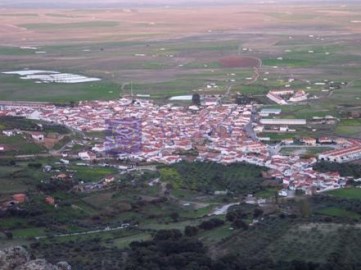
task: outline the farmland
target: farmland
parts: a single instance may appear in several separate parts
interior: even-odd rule
[[[350,189],[339,190],[335,190],[328,193],[330,194],[337,197],[351,199],[355,199],[360,200],[361,198],[361,190],[357,188],[348,188]]]
[[[356,15],[360,7],[355,4],[330,19],[327,12],[321,13],[304,6],[285,5],[281,7],[249,6],[222,6],[223,20],[210,20],[220,8],[199,6],[196,14],[180,7],[174,7],[165,11],[158,8],[130,10],[74,10],[65,12],[61,10],[36,10],[32,16],[19,16],[28,13],[18,10],[9,10],[1,17],[3,41],[0,45],[0,59],[2,63],[0,70],[0,100],[49,101],[59,103],[66,103],[84,100],[103,99],[107,100],[130,94],[131,90],[136,95],[149,95],[153,99],[163,103],[173,96],[181,95],[225,93],[230,88],[230,101],[236,92],[254,97],[261,102],[272,104],[265,96],[270,89],[283,89],[286,85],[295,89],[304,89],[312,98],[305,105],[282,107],[284,118],[308,118],[330,115],[341,118],[337,125],[327,126],[316,126],[300,131],[301,136],[321,136],[329,133],[340,136],[360,137],[360,128],[345,117],[344,111],[356,110],[361,104],[359,96],[359,75],[361,59],[358,51],[359,29],[345,20]],[[55,70],[62,73],[78,74],[82,76],[100,78],[101,81],[70,84],[60,83],[36,83],[32,80],[24,80],[1,72],[26,69]],[[272,134],[264,134],[276,140],[291,136]],[[328,89],[331,85],[344,83],[341,88]],[[334,12],[334,6],[322,7],[330,13]],[[205,24],[194,24],[199,19],[204,20]],[[251,17],[244,10],[252,10]],[[217,86],[209,88],[209,83]]]
[[[248,263],[260,258],[266,260],[271,258],[276,262],[290,263],[295,260],[324,264],[336,253],[343,255],[348,263],[356,264],[360,255],[356,248],[349,252],[341,251],[338,247],[345,244],[344,238],[358,240],[360,230],[359,225],[352,223],[360,220],[359,205],[359,190],[355,188],[333,191],[310,198],[309,208],[304,208],[302,202],[305,198],[286,200],[281,199],[274,205],[276,187],[267,187],[266,182],[258,178],[263,168],[244,164],[233,164],[225,170],[225,166],[208,163],[181,163],[169,166],[158,166],[159,172],[145,170],[119,174],[115,169],[102,167],[95,164],[90,166],[71,165],[66,166],[52,159],[39,159],[28,161],[15,161],[14,165],[3,159],[0,169],[0,182],[7,188],[0,191],[0,199],[5,200],[15,193],[26,193],[29,199],[21,206],[24,212],[9,212],[0,222],[2,228],[12,230],[13,240],[1,241],[3,246],[19,243],[27,245],[35,256],[45,256],[51,260],[60,258],[80,267],[87,264],[96,265],[100,255],[113,264],[120,263],[116,256],[109,255],[131,250],[134,241],[146,242],[152,240],[159,230],[178,230],[185,233],[188,228],[195,228],[195,234],[191,239],[203,242],[208,247],[207,255],[215,261],[227,254],[235,254]],[[242,202],[228,209],[228,213],[241,213],[242,222],[251,222],[259,206],[244,203],[244,196],[252,192],[259,198],[267,198],[268,202],[260,213],[262,217],[256,225],[238,228],[229,214],[211,215],[217,207],[234,202]],[[110,174],[115,175],[117,179],[112,188],[86,193],[68,192],[67,184],[81,182],[94,183]],[[47,205],[44,201],[45,194],[54,196],[57,202],[57,207]],[[41,168],[33,167],[34,163],[47,164],[53,166],[52,172],[44,172]],[[74,175],[69,179],[49,181],[61,172]],[[159,178],[163,182],[171,185],[156,184],[150,186],[150,179]],[[222,195],[214,195],[214,190],[233,190]],[[208,228],[203,224],[210,224],[215,218],[220,225]],[[54,252],[55,247],[68,252]],[[208,181],[208,179],[219,179],[219,181]],[[184,183],[179,186],[178,179]],[[54,183],[58,189],[53,189]],[[122,228],[122,224],[129,226]]]
[[[1,72],[26,69],[47,69],[102,78],[101,82],[78,83],[70,86],[63,84],[37,84],[4,74],[0,74],[0,100],[30,100],[64,102],[97,99],[112,99],[130,93],[130,82],[132,82],[134,94],[149,94],[151,98],[164,100],[174,95],[201,93],[224,93],[226,88],[231,84],[233,93],[239,92],[249,95],[264,96],[271,88],[283,88],[287,83],[292,87],[306,89],[310,94],[319,98],[312,101],[312,106],[305,111],[309,117],[319,114],[338,114],[344,104],[359,106],[361,102],[357,97],[359,93],[359,74],[361,59],[358,50],[359,27],[348,18],[356,18],[361,6],[355,4],[343,7],[343,12],[336,12],[334,6],[324,6],[319,10],[303,6],[290,5],[272,6],[241,4],[237,6],[225,6],[221,8],[222,20],[214,20],[215,14],[220,12],[219,7],[197,7],[197,11],[187,13],[187,8],[173,7],[165,11],[159,8],[143,9],[85,10],[38,10],[34,11],[7,10],[1,18],[2,41],[0,48]],[[335,130],[335,134],[355,136],[359,133],[357,127],[341,122]],[[316,83],[326,81],[347,82],[345,87],[324,92],[324,88]],[[212,82],[218,85],[218,89],[207,89],[206,85]],[[254,80],[254,68],[260,69],[259,77]],[[289,78],[295,79],[292,83],[288,83]]]

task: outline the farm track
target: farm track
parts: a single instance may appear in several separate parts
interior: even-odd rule
[[[256,59],[259,61],[258,67],[253,67],[254,73],[251,81],[246,84],[249,85],[250,85],[256,82],[257,82],[257,81],[260,76],[260,72],[262,65],[262,60],[259,58]]]

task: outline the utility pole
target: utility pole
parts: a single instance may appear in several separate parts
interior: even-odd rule
[[[131,88],[131,97],[133,97],[133,84],[131,80],[130,84]]]

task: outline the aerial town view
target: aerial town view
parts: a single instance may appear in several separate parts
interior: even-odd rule
[[[361,270],[361,2],[354,0],[278,0],[272,1],[238,0],[155,1],[75,0],[54,1],[48,0],[0,0],[0,270],[184,270],[192,269],[217,270]]]

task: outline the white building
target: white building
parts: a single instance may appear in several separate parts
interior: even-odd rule
[[[273,115],[278,115],[280,114],[282,110],[280,109],[264,108],[266,109],[262,109],[259,113],[260,116],[264,117],[268,117],[270,115],[275,114]]]
[[[361,159],[361,145],[358,145],[354,146],[342,149],[325,152],[321,154],[319,154],[318,159],[322,161],[328,161],[333,162],[342,163],[354,160]]]
[[[307,96],[308,94],[304,92],[306,91],[300,90],[296,92],[289,100],[291,102],[299,102],[307,100],[308,97]]]
[[[32,138],[37,141],[44,141],[44,134],[38,132],[34,132],[32,133],[31,134]]]
[[[93,153],[86,151],[84,152],[79,152],[78,154],[79,158],[85,161],[87,161],[94,160],[96,157],[97,156]]]
[[[279,96],[275,94],[274,94],[271,92],[270,91],[267,95],[268,98],[276,103],[280,105],[287,105],[287,102]]]
[[[290,125],[306,125],[306,119],[261,119],[260,122],[261,124],[266,125],[283,125],[281,126]]]
[[[16,133],[12,130],[6,130],[2,131],[3,134],[8,137],[16,135],[14,134]]]

